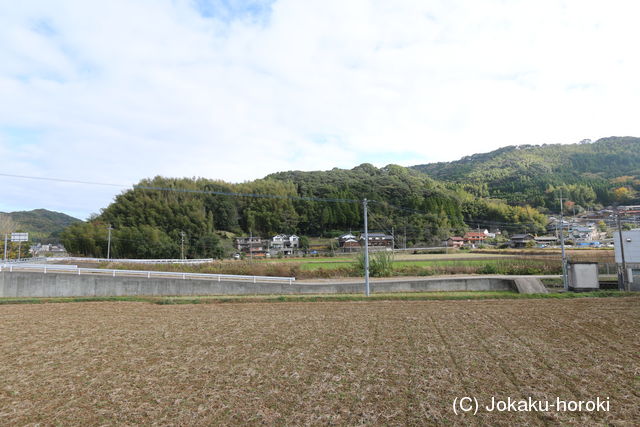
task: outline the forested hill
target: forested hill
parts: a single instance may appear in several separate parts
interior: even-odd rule
[[[500,198],[512,204],[530,204],[555,210],[559,207],[556,197],[558,188],[562,188],[566,197],[582,207],[610,204],[615,201],[623,203],[637,203],[640,196],[640,138],[630,137],[611,137],[592,142],[564,145],[558,144],[535,146],[530,145],[508,146],[491,152],[464,157],[457,161],[413,166],[412,168],[436,179],[459,183],[468,191],[478,196]]]
[[[271,236],[281,233],[293,233],[304,236],[335,236],[349,231],[360,232],[363,224],[363,208],[361,199],[369,199],[369,224],[372,231],[406,230],[408,244],[439,244],[442,239],[465,230],[471,224],[518,232],[542,232],[547,219],[534,209],[474,197],[455,184],[444,184],[413,170],[393,165],[382,168],[364,164],[349,170],[335,169],[329,171],[276,173],[263,179],[238,184],[202,179],[178,179],[159,177],[141,181],[138,186],[121,194],[97,217],[88,222],[70,226],[63,234],[63,244],[72,253],[99,256],[106,255],[107,223],[113,226],[112,253],[113,257],[140,257],[171,258],[180,256],[181,232],[185,233],[187,257],[221,257],[220,238],[229,234]],[[258,197],[241,196],[237,194],[250,194]]]
[[[46,209],[36,209],[29,211],[19,211],[4,213],[14,221],[18,230],[30,233],[32,238],[39,240],[50,238],[54,238],[60,234],[64,229],[70,225],[82,221],[60,212],[51,211]]]

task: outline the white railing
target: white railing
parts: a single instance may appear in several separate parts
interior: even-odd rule
[[[213,258],[205,259],[119,259],[95,258],[73,257],[49,257],[43,259],[46,261],[51,261],[55,262],[64,261],[71,261],[80,262],[84,261],[93,262],[103,262],[126,263],[149,264],[198,264],[209,263],[213,261]]]
[[[5,260],[7,261],[2,261],[0,258],[0,262],[3,262],[7,264],[21,264],[26,263],[30,264],[42,262],[46,262],[46,258],[44,257],[32,257],[32,258],[10,259]]]
[[[81,275],[103,275],[114,277],[144,277],[149,279],[154,278],[176,278],[185,280],[190,279],[196,279],[220,281],[248,281],[253,283],[264,282],[284,282],[291,284],[295,281],[294,277],[261,276],[239,275],[195,273],[151,271],[106,269],[80,268],[76,266],[60,265],[34,264],[4,264],[0,266],[0,271],[16,272],[20,271],[29,272],[39,272],[46,274],[49,272],[74,274]]]

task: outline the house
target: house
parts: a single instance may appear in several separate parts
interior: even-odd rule
[[[578,240],[583,241],[591,241],[596,240],[600,238],[600,234],[597,229],[593,224],[590,224],[586,226],[574,226],[570,232],[571,237]]]
[[[355,250],[359,250],[361,247],[360,242],[354,239],[349,239],[343,242],[341,248],[342,248],[344,252],[351,252]]]
[[[496,238],[496,233],[492,232],[488,232],[490,231],[486,229],[483,232],[483,233],[486,237],[487,238],[492,239]]]
[[[239,237],[235,239],[235,246],[238,251],[247,254],[251,256],[262,257],[266,257],[268,246],[269,241],[256,236],[251,236],[247,237]]]
[[[512,248],[522,248],[526,247],[527,243],[533,241],[535,239],[533,235],[529,234],[515,234],[511,236],[511,238],[509,244]]]
[[[338,237],[338,245],[342,252],[351,252],[358,251],[362,248],[356,236],[350,233],[342,235]]]
[[[347,233],[342,235],[337,238],[339,244],[342,248],[342,244],[347,241],[350,240],[357,240],[357,237],[351,233]]]
[[[469,245],[475,246],[477,244],[481,244],[487,239],[487,235],[483,232],[468,232],[463,236],[463,240],[464,244]]]
[[[64,256],[67,252],[63,245],[59,244],[45,244],[37,243],[36,245],[31,247],[29,251],[33,256],[45,256],[48,254],[59,256]]]
[[[393,248],[394,244],[394,240],[393,236],[382,233],[378,233],[374,232],[375,233],[368,233],[368,247],[374,247]],[[364,234],[360,238],[361,241],[364,241]],[[361,246],[364,246],[364,243],[361,243]]]
[[[459,248],[463,246],[464,244],[464,240],[462,237],[456,236],[452,236],[447,239],[444,243],[446,247]]]
[[[276,255],[281,254],[286,256],[291,255],[299,251],[300,245],[300,240],[298,236],[294,235],[279,234],[275,236],[271,239],[270,246],[270,251],[272,255]]]
[[[558,240],[558,238],[554,236],[542,236],[540,237],[535,237],[534,239],[536,243],[536,244],[541,245],[547,246],[549,245],[553,245],[557,244]]]

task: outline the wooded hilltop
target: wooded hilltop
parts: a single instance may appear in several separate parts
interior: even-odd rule
[[[544,212],[558,209],[557,197],[560,190],[582,209],[616,201],[633,201],[640,187],[640,138],[609,138],[595,143],[560,145],[507,147],[490,153],[471,156],[455,162],[416,166],[411,169],[391,164],[380,169],[366,163],[351,169],[305,172],[299,171],[279,172],[254,181],[237,184],[201,178],[172,178],[158,177],[142,180],[139,184],[117,196],[114,202],[89,221],[72,225],[62,233],[63,243],[70,253],[103,257],[106,253],[108,224],[113,225],[112,256],[126,258],[174,258],[180,256],[182,233],[186,236],[186,256],[196,258],[225,256],[221,240],[237,235],[256,235],[269,236],[281,233],[311,236],[333,237],[349,231],[360,232],[363,226],[363,198],[369,199],[369,229],[379,231],[406,230],[408,244],[436,245],[451,234],[460,234],[471,227],[497,228],[512,233],[544,233],[546,222]]]

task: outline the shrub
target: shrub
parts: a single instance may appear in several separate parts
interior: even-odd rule
[[[494,265],[490,264],[486,264],[478,270],[478,273],[481,274],[498,274],[498,268]]]
[[[370,254],[369,261],[369,272],[372,277],[387,277],[392,275],[393,271],[393,253],[385,251],[383,252],[377,252]],[[365,253],[360,253],[354,262],[354,267],[360,274],[364,274],[365,260]]]

